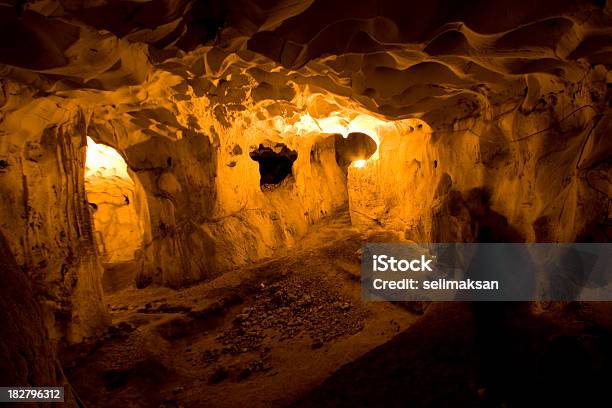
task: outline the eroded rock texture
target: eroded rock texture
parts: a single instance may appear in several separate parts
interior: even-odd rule
[[[408,238],[421,241],[460,242],[572,242],[576,241],[603,242],[609,240],[609,210],[610,184],[606,180],[610,174],[610,142],[601,142],[608,137],[610,112],[601,103],[605,98],[606,89],[603,70],[588,71],[582,82],[562,84],[550,81],[556,87],[534,101],[529,95],[482,111],[478,115],[458,120],[451,126],[433,131],[426,126],[409,126],[407,133],[397,131],[381,132],[380,160],[369,163],[365,169],[350,169],[349,190],[353,191],[351,203],[359,221],[383,223],[405,231]]]
[[[103,264],[112,264],[131,261],[137,256],[137,251],[141,251],[145,237],[150,235],[148,222],[149,216],[144,193],[137,177],[132,178],[122,157],[112,148],[99,144],[88,138],[85,178],[86,195],[93,217],[98,253]]]
[[[91,219],[86,203],[83,178],[84,158],[85,125],[83,116],[75,106],[63,109],[47,98],[33,98],[32,90],[6,80],[3,85],[4,102],[2,128],[2,154],[4,165],[2,170],[0,188],[2,212],[2,229],[18,263],[31,280],[43,309],[43,315],[53,338],[65,337],[75,340],[94,333],[107,322],[106,313],[101,301],[102,293],[100,279],[102,271],[97,259],[94,244]]]
[[[49,386],[64,386],[66,406],[72,407],[77,405],[63,372],[56,354],[55,345],[50,339],[44,323],[40,306],[36,300],[30,283],[19,269],[4,237],[0,233],[0,276],[3,283],[0,287],[0,315],[2,322],[0,341],[0,352],[3,357],[0,361],[0,382],[16,387]]]
[[[107,322],[100,289],[101,261],[110,259],[97,248],[92,227],[92,209],[85,196],[84,171],[86,136],[116,149],[126,161],[142,202],[137,206],[143,232],[142,249],[134,252],[139,265],[137,284],[142,287],[153,283],[176,287],[211,278],[227,270],[291,246],[312,223],[349,202],[353,222],[382,224],[418,241],[589,241],[610,240],[610,108],[612,8],[609,2],[584,0],[467,2],[343,1],[109,1],[49,0],[14,2],[0,1],[0,162],[1,228],[23,272],[31,279],[53,335],[74,340],[94,333]],[[362,168],[338,161],[334,135],[360,132],[370,136],[378,146]],[[262,180],[261,165],[252,154],[265,151],[291,153],[291,173]]]

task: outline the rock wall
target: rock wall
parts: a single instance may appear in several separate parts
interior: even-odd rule
[[[119,263],[134,260],[136,256],[136,252],[142,249],[145,225],[148,220],[147,211],[138,211],[140,197],[137,195],[134,183],[121,179],[107,180],[92,180],[86,183],[87,199],[91,206],[96,237],[96,243],[101,262],[105,264]]]
[[[587,71],[582,82],[570,84],[536,76],[528,80],[530,86],[524,97],[482,110],[477,116],[467,117],[436,129],[400,123],[382,134],[380,146],[380,160],[369,162],[365,168],[349,168],[349,195],[353,220],[358,223],[376,223],[404,231],[407,238],[422,242],[464,242],[491,241],[514,242],[564,242],[587,241],[604,242],[610,239],[610,209],[612,144],[603,141],[610,131],[609,86],[606,82],[606,71],[600,68]]]
[[[6,386],[21,387],[44,386],[63,386],[65,390],[65,406],[70,407],[78,406],[71,392],[71,388],[63,374],[59,361],[56,355],[55,344],[49,337],[43,319],[43,315],[29,281],[19,268],[5,239],[0,232],[0,278],[2,282],[0,286],[0,317],[2,324],[0,331],[0,353],[3,357],[0,361],[0,383]]]
[[[472,2],[423,2],[407,7],[404,1],[269,1],[213,2],[214,8],[183,1],[125,1],[123,16],[113,3],[50,0],[33,2],[0,3],[0,211],[3,216],[0,226],[18,263],[32,283],[52,336],[75,340],[95,332],[107,322],[100,290],[100,269],[84,187],[83,173],[86,135],[119,151],[142,186],[139,215],[144,233],[138,284],[187,285],[291,246],[311,224],[350,200],[354,222],[373,222],[406,232],[407,238],[424,241],[523,240],[609,240],[610,190],[609,150],[612,16],[610,2],[575,0]],[[272,191],[261,191],[258,165],[248,154],[261,144],[272,146],[280,142],[298,153],[290,178]],[[367,133],[379,147],[363,169],[350,167],[347,193],[345,173],[336,164],[329,134]]]
[[[129,162],[143,184],[148,200],[152,233],[151,240],[145,243],[141,267],[137,280],[139,286],[155,283],[173,286],[179,286],[211,278],[230,268],[272,255],[277,250],[290,246],[305,233],[309,225],[346,203],[346,177],[336,163],[333,138],[318,135],[307,138],[281,139],[299,155],[293,166],[292,173],[277,190],[267,191],[261,189],[259,166],[248,154],[262,143],[276,143],[281,141],[278,135],[269,134],[264,138],[259,132],[239,128],[212,130],[210,135],[187,131],[181,140],[174,142],[157,139],[130,147],[126,152]]]
[[[8,81],[1,81],[3,99],[0,103],[3,114],[0,126],[0,212],[2,216],[0,231],[6,238],[19,266],[31,281],[37,299],[42,306],[43,318],[52,338],[65,338],[74,341],[96,333],[106,325],[108,318],[102,301],[101,276],[102,270],[95,252],[91,221],[84,190],[85,120],[83,113],[74,104],[64,104],[60,98],[35,99],[30,88]]]

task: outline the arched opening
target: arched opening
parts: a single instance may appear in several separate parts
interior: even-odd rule
[[[262,191],[271,190],[281,185],[286,179],[292,175],[292,167],[298,155],[296,151],[289,149],[284,143],[277,143],[271,147],[260,144],[258,148],[250,152],[251,159],[258,162],[260,175],[260,184]]]
[[[375,140],[367,134],[359,132],[348,133],[346,139],[340,135],[335,135],[335,141],[336,161],[340,167],[346,169],[351,163],[356,167],[363,167],[365,163],[377,150],[377,144]]]
[[[115,273],[119,269],[124,270],[126,265],[131,263],[137,257],[137,251],[142,248],[145,230],[146,201],[141,186],[130,175],[127,165],[122,156],[112,147],[96,143],[91,138],[87,136],[87,148],[85,178],[85,189],[93,220],[94,232],[98,254],[105,268],[105,275],[103,281],[105,291],[111,291],[119,286],[123,286],[132,280],[133,274],[121,272],[121,277]]]

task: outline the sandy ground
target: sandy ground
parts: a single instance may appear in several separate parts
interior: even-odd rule
[[[94,339],[64,351],[63,358],[67,373],[83,401],[90,407],[184,406],[221,407],[270,407],[286,406],[307,394],[343,365],[355,360],[375,347],[385,343],[419,319],[422,313],[418,304],[404,305],[381,302],[364,302],[360,301],[359,264],[361,242],[367,241],[397,241],[398,236],[380,230],[360,231],[350,226],[348,213],[342,212],[316,225],[300,243],[271,260],[266,260],[229,272],[214,280],[182,290],[154,287],[139,290],[129,284],[134,265],[124,264],[108,269],[105,278],[106,300],[112,313],[113,325],[102,339]]]

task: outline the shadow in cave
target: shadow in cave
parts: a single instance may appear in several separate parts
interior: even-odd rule
[[[323,407],[353,407],[357,406],[378,407],[437,407],[448,406],[448,401],[453,401],[453,407],[477,407],[478,399],[472,390],[477,380],[477,356],[473,339],[473,318],[466,304],[438,303],[430,307],[423,318],[388,342],[370,351],[360,358],[342,367],[313,391],[294,404],[292,408]]]
[[[429,305],[423,318],[388,342],[372,350],[356,360],[342,367],[315,389],[291,407],[350,407],[357,406],[380,407],[447,407],[452,400],[452,407],[483,407],[600,406],[608,397],[608,385],[612,379],[612,331],[581,316],[579,303],[555,303],[547,313],[535,314],[533,302],[434,302]],[[473,189],[463,196],[460,192],[451,196],[455,199],[454,207],[462,207],[469,213],[473,242],[525,242],[524,236],[508,223],[507,218],[491,209],[489,195],[485,189]]]
[[[451,400],[453,407],[480,407],[601,406],[600,402],[608,398],[608,385],[612,379],[612,333],[602,327],[586,323],[568,329],[567,323],[528,314],[525,307],[507,308],[504,304],[483,304],[483,310],[488,310],[492,324],[486,328],[478,325],[478,318],[469,304],[440,302],[431,305],[422,319],[387,343],[367,353],[357,360],[342,367],[313,391],[291,407],[352,407],[356,406],[379,407],[447,407]],[[524,313],[516,313],[522,308]]]
[[[515,228],[509,223],[506,217],[491,209],[490,194],[488,190],[481,188],[474,188],[467,193],[464,201],[469,213],[475,232],[475,242],[489,243],[502,242],[520,243],[525,241],[525,237]]]
[[[485,406],[497,406],[501,404],[510,407],[541,406],[596,406],[599,399],[604,397],[606,385],[612,378],[612,332],[588,322],[577,322],[571,308],[579,307],[577,303],[569,303],[557,318],[547,319],[534,315],[531,302],[471,302],[470,307],[474,320],[474,340],[478,354],[477,362],[479,387],[482,391],[481,400]],[[487,243],[503,242],[510,243],[525,242],[525,237],[508,222],[507,218],[491,209],[490,194],[486,189],[476,188],[466,194],[465,199],[474,232],[474,242]],[[500,264],[497,273],[505,272],[505,286],[518,293],[535,290],[535,277]],[[513,249],[515,258],[531,257],[527,249],[521,247]],[[562,322],[569,315],[573,323]],[[469,276],[474,279],[484,279],[484,276]]]
[[[272,189],[278,186],[286,179],[292,175],[292,167],[298,155],[296,151],[290,149],[285,145],[281,143],[277,143],[274,147],[267,147],[262,144],[256,149],[250,152],[250,158],[259,163],[260,181],[261,190]]]

